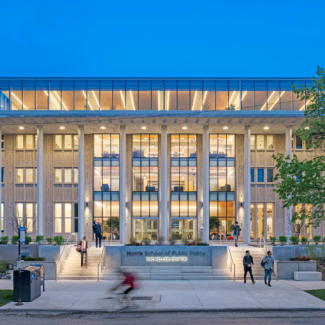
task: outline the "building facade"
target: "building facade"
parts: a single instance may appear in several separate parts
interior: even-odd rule
[[[92,239],[92,225],[95,220],[101,224],[104,237],[124,243],[132,237],[138,240],[149,238],[154,240],[161,236],[176,240],[201,238],[206,242],[229,238],[235,221],[239,222],[242,229],[240,240],[247,242],[297,232],[310,237],[314,234],[324,234],[323,225],[317,229],[308,229],[304,224],[291,225],[292,212],[301,207],[284,210],[272,186],[276,170],[272,155],[278,153],[295,154],[300,158],[311,158],[315,153],[293,133],[304,120],[303,112],[309,102],[301,101],[292,91],[292,85],[312,85],[311,79],[113,79],[2,79],[0,81],[0,123],[2,143],[1,168],[1,235],[14,235],[12,224],[17,220],[26,220],[28,231],[32,236],[41,235],[45,238],[61,235],[67,238],[72,232]]]

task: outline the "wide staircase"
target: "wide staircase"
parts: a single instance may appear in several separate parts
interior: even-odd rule
[[[123,267],[122,265],[121,269],[132,273],[140,280],[227,280],[230,278],[230,274],[229,270],[217,270],[212,268],[212,266],[133,266]],[[118,270],[110,269],[106,269],[104,274],[103,279],[111,280],[120,279],[121,277]]]
[[[97,280],[98,274],[98,265],[104,248],[89,247],[87,251],[87,265],[81,266],[81,253],[77,252],[75,248],[71,249],[67,257],[63,262],[61,269],[57,276],[57,280]]]
[[[244,275],[243,258],[246,253],[246,250],[249,250],[253,258],[254,264],[252,267],[252,272],[255,280],[264,280],[264,268],[261,267],[261,262],[265,255],[265,249],[257,247],[250,246],[229,247],[233,261],[235,265],[235,280],[244,280]],[[230,256],[228,256],[228,266],[230,270],[232,263]],[[231,271],[230,276],[233,280],[234,274],[234,268],[232,268],[232,273]],[[250,276],[248,272],[247,277],[247,281],[250,282]]]

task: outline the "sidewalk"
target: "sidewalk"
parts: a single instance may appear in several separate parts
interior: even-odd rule
[[[272,288],[266,286],[263,281],[259,281],[253,286],[249,281],[245,284],[242,282],[224,281],[192,281],[142,281],[141,286],[132,295],[137,296],[161,296],[161,301],[157,303],[146,302],[141,304],[141,308],[136,311],[189,311],[222,310],[252,310],[309,309],[325,309],[325,302],[301,290],[318,289],[325,288],[325,282],[272,281]],[[115,281],[103,281],[99,282],[91,281],[46,281],[46,291],[42,292],[42,296],[30,303],[25,303],[19,308],[12,302],[0,308],[0,312],[19,310],[66,311],[110,311],[111,301],[105,298],[109,296],[108,289],[115,285]],[[3,280],[0,283],[0,289],[12,289],[12,282]]]

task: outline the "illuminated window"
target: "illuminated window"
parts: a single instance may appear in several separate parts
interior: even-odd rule
[[[267,135],[267,149],[271,150],[274,149],[274,139],[273,135]]]
[[[24,148],[24,136],[22,135],[16,135],[16,149],[19,150],[23,150]]]
[[[64,147],[67,151],[68,148],[69,150],[72,149],[72,136],[70,135],[65,135],[64,138]]]
[[[55,203],[55,233],[61,233],[62,231],[62,204],[60,203]]]
[[[34,149],[34,135],[26,135],[26,150],[30,150]]]
[[[71,233],[71,222],[72,212],[71,203],[65,203],[64,206],[65,212],[64,210],[65,216],[64,214],[65,226],[65,233]]]
[[[26,183],[32,183],[33,181],[33,169],[31,168],[27,168],[25,169],[26,177]]]
[[[55,148],[53,149],[58,150],[62,149],[62,135],[55,135]]]
[[[65,183],[71,183],[72,181],[72,170],[69,168],[68,170],[67,168],[65,169],[64,170],[65,176],[64,174],[65,179]]]
[[[23,178],[24,173],[24,169],[20,168],[17,168],[16,171],[16,182],[19,183],[23,183],[24,181],[24,176]]]
[[[62,181],[62,169],[60,168],[56,168],[55,171],[55,182],[57,183],[61,183]]]
[[[257,135],[257,149],[264,149],[264,135]]]

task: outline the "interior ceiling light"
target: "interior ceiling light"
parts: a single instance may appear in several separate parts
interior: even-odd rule
[[[274,104],[273,104],[269,110],[272,110],[275,105],[276,105],[280,98],[284,95],[285,91],[283,91],[280,95],[279,99],[278,97],[277,99]]]
[[[65,126],[60,126],[60,129],[63,130],[65,129]]]
[[[197,91],[195,91],[195,94],[192,107],[192,112],[194,110],[196,98],[197,96]]]
[[[185,130],[188,128],[185,126],[183,126],[182,129]]]
[[[23,126],[19,126],[20,131],[21,130],[24,130],[24,127]]]
[[[236,91],[233,91],[233,93],[229,101],[228,105],[229,107],[234,96]]]
[[[226,126],[223,127],[224,130],[228,130],[228,127]]]
[[[160,110],[160,91],[158,91],[158,110]]]
[[[99,127],[104,130],[105,129],[107,128],[104,126]]]
[[[168,91],[167,94],[167,112],[169,109],[169,95],[170,91]]]
[[[11,93],[16,99],[20,104],[22,104],[25,109],[28,110],[28,108],[24,105],[23,104],[21,100],[12,92]]]
[[[82,92],[84,96],[86,100],[87,98],[85,91],[82,91]],[[88,104],[90,107],[92,111],[93,109],[88,99]]]
[[[125,104],[124,97],[122,91],[120,91],[120,93],[122,100],[124,108],[125,110]]]
[[[299,109],[300,111],[304,109],[309,103],[311,100],[310,98],[307,103]]]
[[[243,101],[247,93],[247,92],[246,90],[242,96],[242,99],[241,100]]]
[[[201,110],[203,110],[203,106],[205,103],[205,102],[207,95],[207,91],[205,91],[203,101],[203,105],[201,106]]]
[[[131,100],[132,102],[133,110],[135,110],[135,106],[133,98],[132,91],[130,91]]]
[[[59,100],[59,102],[61,102],[61,98],[55,90],[54,93],[57,97]],[[62,106],[66,109],[64,110],[68,110],[68,109],[62,100]]]
[[[142,126],[142,127],[140,128],[144,130],[148,128],[146,126]]]
[[[267,130],[270,128],[268,126],[263,126],[265,127],[262,129]]]

